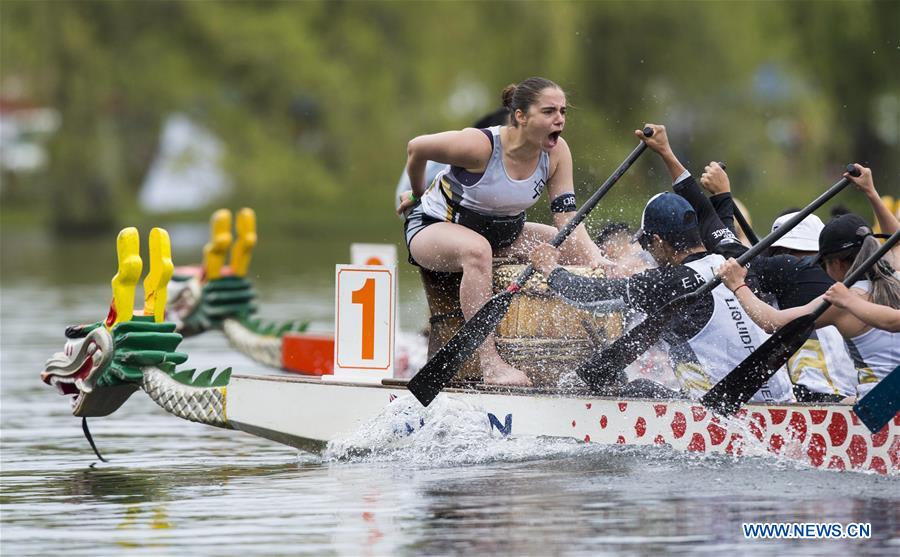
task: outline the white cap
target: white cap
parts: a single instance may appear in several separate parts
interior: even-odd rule
[[[820,218],[813,214],[810,214],[771,246],[776,247],[782,247],[794,250],[808,252],[818,252],[819,248],[819,244],[818,239],[824,225]],[[798,213],[794,212],[783,215],[774,221],[772,227],[773,232],[782,226],[790,219]]]

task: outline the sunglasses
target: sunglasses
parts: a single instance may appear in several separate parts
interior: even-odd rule
[[[637,241],[643,250],[648,251],[653,242],[653,236],[644,232],[640,232],[637,237]]]

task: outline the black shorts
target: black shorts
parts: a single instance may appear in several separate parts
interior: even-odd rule
[[[494,252],[512,245],[519,236],[524,228],[525,220],[525,213],[510,217],[491,217],[482,215],[469,210],[460,208],[455,211],[453,222],[464,226],[477,232],[488,240]],[[432,224],[446,221],[434,218],[425,213],[420,202],[408,213],[404,225],[405,238],[408,250],[415,235],[426,227]],[[418,266],[410,252],[408,260],[412,264]]]
[[[404,223],[404,227],[405,239],[409,254],[408,259],[409,263],[416,266],[420,266],[412,257],[410,248],[411,242],[415,235],[426,227],[432,224],[444,221],[431,217],[425,214],[421,203],[417,203],[408,213]]]

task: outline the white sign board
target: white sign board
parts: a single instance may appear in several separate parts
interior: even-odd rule
[[[395,245],[391,244],[352,243],[351,246],[351,265],[378,265],[390,267],[397,267],[397,249]]]
[[[393,376],[393,367],[396,319],[395,268],[387,266],[355,265],[336,265],[334,374],[328,379],[342,381],[376,382]]]

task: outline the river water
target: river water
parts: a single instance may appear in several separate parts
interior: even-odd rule
[[[334,449],[321,454],[302,452],[238,432],[220,430],[175,419],[138,392],[113,416],[89,420],[93,436],[108,463],[96,460],[65,400],[37,379],[45,359],[62,348],[65,326],[104,318],[110,297],[109,280],[115,271],[114,240],[61,246],[39,235],[3,233],[0,347],[0,481],[0,551],[4,555],[402,555],[425,554],[571,555],[724,554],[757,555],[900,555],[900,479],[867,474],[813,470],[778,459],[686,456],[661,448],[604,447],[560,440],[492,439],[478,445],[449,443],[443,452],[414,446],[366,457]],[[285,241],[256,253],[252,272],[261,297],[261,316],[272,319],[299,317],[312,319],[314,328],[329,330],[333,308],[333,264],[346,261],[346,242],[314,242],[299,246]],[[806,522],[871,523],[872,538],[861,540],[747,540],[741,531],[743,522]],[[272,373],[230,350],[221,334],[208,333],[182,342],[191,367],[232,366],[240,373]],[[405,270],[401,277],[401,324],[413,330],[424,323],[424,303],[415,274]],[[190,262],[201,246],[206,228],[187,227],[172,232],[176,263]]]

